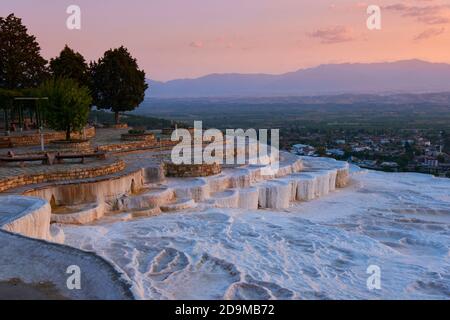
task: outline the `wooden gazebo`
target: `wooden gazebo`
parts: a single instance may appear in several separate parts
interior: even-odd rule
[[[42,111],[39,105],[39,101],[49,99],[46,97],[33,97],[11,96],[3,96],[2,102],[0,107],[3,111],[3,122],[5,135],[10,135],[11,130],[21,132],[28,127],[29,123],[36,129],[42,129],[43,125],[43,118]]]

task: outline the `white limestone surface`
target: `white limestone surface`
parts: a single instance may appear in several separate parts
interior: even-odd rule
[[[331,189],[333,189],[333,184],[335,187],[340,188],[345,187],[349,182],[349,164],[346,162],[340,161],[330,158],[305,157],[301,157],[304,165],[305,171],[330,170],[336,170],[336,181],[334,185],[331,181],[330,184]]]
[[[134,297],[130,289],[130,280],[103,259],[91,253],[87,253],[67,246],[45,241],[63,242],[65,239],[63,230],[57,225],[50,226],[51,208],[47,201],[37,198],[21,196],[0,196],[0,281],[8,281],[12,279],[19,279],[26,284],[39,285],[45,283],[52,286],[63,297],[74,299],[130,299]],[[70,275],[67,271],[70,266],[76,266],[82,273],[80,290],[68,290],[67,280]]]
[[[70,206],[66,207],[67,210],[76,211],[66,213],[62,212],[58,213],[53,212],[51,216],[51,222],[55,223],[76,224],[85,224],[90,223],[103,217],[105,213],[105,205],[104,201],[99,203],[95,203],[82,206]]]
[[[238,189],[230,189],[225,191],[219,192],[217,192],[211,195],[210,199],[207,200],[207,203],[211,205],[212,207],[221,208],[238,208],[239,206],[239,193]]]
[[[258,188],[254,187],[250,187],[248,188],[244,188],[238,189],[239,193],[238,208],[250,210],[254,210],[258,209],[259,196],[259,192]]]
[[[271,180],[260,184],[256,186],[259,190],[259,207],[261,208],[284,209],[289,207],[291,195],[291,187],[290,183],[285,181],[279,180]]]
[[[53,286],[57,293],[64,297],[71,299],[134,299],[131,289],[131,283],[128,277],[122,274],[105,260],[97,255],[79,250],[68,246],[51,243],[41,240],[28,238],[0,230],[0,281],[7,281],[13,279],[19,279],[26,284],[35,285],[47,284]],[[76,266],[81,272],[80,290],[70,290],[67,285],[68,278],[74,273],[67,273],[69,267]]]
[[[136,195],[130,194],[127,195],[114,201],[115,205],[117,209],[122,210],[143,209],[151,207],[158,207],[167,204],[171,202],[175,199],[175,193],[173,189],[165,186],[159,187],[154,187],[147,190],[144,189],[141,194]]]
[[[217,208],[181,212],[133,221],[80,227],[64,226],[67,244],[80,248],[92,250],[112,261],[131,278],[135,294],[141,298],[162,299],[422,299],[450,299],[450,180],[419,174],[369,172],[353,175],[349,186],[312,201],[298,202],[285,209],[250,210]],[[381,290],[369,290],[366,285],[368,277],[367,268],[376,264],[381,270]],[[305,198],[312,196],[311,189],[296,190]]]
[[[48,202],[39,198],[18,196],[0,196],[0,228],[7,231],[24,235],[28,237],[51,240],[50,229],[51,208]]]
[[[90,203],[97,203],[110,201],[139,189],[144,185],[144,168],[124,175],[119,174],[106,178],[103,177],[90,179],[86,181],[55,184],[46,185],[38,188],[27,191],[26,195],[42,198],[50,202],[54,202],[58,205],[76,205]]]

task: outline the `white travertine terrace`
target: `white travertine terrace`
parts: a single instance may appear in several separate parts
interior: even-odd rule
[[[79,206],[65,207],[70,211],[66,213],[55,213],[51,215],[51,222],[54,223],[77,224],[86,224],[101,218],[103,217],[105,210],[104,205],[105,207],[105,202],[100,202],[96,203],[90,204],[84,206],[77,205]]]
[[[117,209],[130,211],[141,210],[150,207],[160,207],[164,211],[171,211],[184,210],[190,208],[203,207],[254,209],[262,208],[283,209],[288,208],[293,201],[306,201],[323,196],[333,191],[338,187],[344,187],[348,181],[348,164],[331,159],[313,158],[301,158],[288,153],[281,153],[280,167],[277,172],[271,175],[263,175],[265,165],[247,165],[225,168],[222,173],[214,176],[197,178],[168,178],[162,183],[154,185],[148,185],[149,191],[136,195],[127,195],[114,201],[110,206]]]
[[[51,208],[48,202],[38,198],[18,196],[6,196],[4,197],[0,197],[0,228],[9,232],[22,234],[29,237],[47,240],[52,240],[50,229]]]
[[[51,283],[62,296],[72,299],[132,299],[133,295],[130,289],[131,285],[128,279],[123,278],[122,274],[102,258],[92,253],[85,252],[71,247],[49,242],[63,242],[64,238],[58,228],[50,228],[51,207],[48,202],[38,198],[19,196],[0,196],[0,258],[0,281],[7,281],[17,278],[26,283],[30,284]],[[67,286],[67,268],[72,265],[76,265],[82,270],[81,285],[82,290],[69,290]]]
[[[130,289],[131,285],[129,279],[124,278],[123,274],[105,260],[97,255],[67,246],[29,238],[0,230],[0,274],[0,281],[7,281],[11,279],[21,279],[24,283],[31,284],[51,283],[60,295],[70,299],[133,299],[134,297]],[[71,275],[66,273],[67,268],[72,265],[79,266],[82,272],[81,283],[81,290],[68,290],[67,285],[67,278]]]
[[[138,170],[129,174],[109,180],[54,186],[33,190],[33,195],[66,207],[67,213],[52,213],[52,222],[74,224],[86,224],[102,218],[106,214],[116,212],[129,212],[131,217],[138,217],[155,215],[155,210],[167,212],[206,207],[253,209],[286,209],[295,201],[307,201],[324,196],[338,187],[344,187],[348,181],[348,164],[331,159],[299,157],[282,151],[278,171],[265,175],[267,167],[271,165],[270,161],[267,165],[257,164],[250,164],[238,166],[225,166],[221,174],[199,178],[167,178],[157,183],[145,184],[152,169],[148,168]],[[154,170],[159,175],[159,167]]]
[[[295,201],[309,201],[323,196],[347,184],[349,177],[347,163],[332,159],[300,157],[286,152],[281,152],[276,172],[268,169],[275,169],[275,152],[268,156],[257,160],[252,158],[244,165],[224,165],[221,173],[213,176],[194,178],[166,178],[161,174],[161,165],[153,163],[146,165],[145,161],[139,162],[135,169],[121,175],[115,175],[106,179],[51,185],[37,188],[27,192],[27,194],[44,199],[62,209],[51,214],[51,223],[86,224],[115,213],[130,213],[127,218],[150,216],[161,211],[166,212],[208,207],[223,208],[260,209],[286,209]],[[250,156],[249,151],[244,144],[235,147],[234,154]],[[50,235],[42,233],[41,238],[50,239]],[[258,149],[252,143],[249,148]],[[126,215],[118,217],[123,220]],[[48,215],[44,225],[48,223]],[[40,232],[48,232],[41,228]],[[33,236],[31,232],[24,233]]]
[[[202,203],[194,210],[185,210],[153,218],[113,223],[100,223],[88,226],[63,226],[67,243],[78,248],[89,248],[112,261],[132,279],[137,296],[143,299],[375,299],[382,297],[389,299],[448,299],[450,284],[445,277],[448,273],[450,206],[450,180],[422,174],[404,173],[388,173],[361,169],[351,166],[351,185],[323,197],[306,202],[299,201],[282,210],[271,209],[255,210],[209,208],[201,209]],[[381,293],[367,290],[367,265],[374,263],[384,266],[384,276],[397,280],[384,282]],[[327,170],[340,164],[327,161],[315,170]],[[304,172],[320,158],[304,159]],[[216,197],[232,199],[232,194],[227,190]]]
[[[79,183],[75,182],[71,183],[57,184],[34,189],[28,192],[27,195],[41,198],[50,202],[53,201],[59,205],[79,205],[89,203],[103,202],[111,200],[122,194],[126,194],[132,192],[132,188],[139,189],[143,186],[147,172],[143,169],[130,172],[124,175],[115,175],[106,179],[95,179],[91,181],[84,181]]]
[[[383,289],[387,298],[397,298],[399,293],[405,298],[447,298],[448,285],[440,280],[446,272],[448,252],[445,224],[448,220],[448,180],[420,174],[392,174],[372,171],[352,173],[352,186],[329,197],[325,196],[349,183],[349,167],[347,163],[325,158],[300,157],[282,152],[279,172],[263,175],[273,159],[269,156],[264,163],[224,166],[221,174],[199,178],[166,178],[157,163],[141,155],[129,170],[111,176],[56,185],[40,185],[28,192],[43,199],[18,196],[0,198],[0,281],[18,278],[28,284],[51,281],[61,294],[69,298],[100,299],[118,299],[135,298],[146,299],[197,298],[254,299],[343,298],[374,298],[373,294],[366,289],[366,270],[368,258],[388,266],[385,270],[406,270],[401,281],[387,284]],[[79,265],[83,272],[82,291],[69,291],[66,287],[68,265]],[[60,224],[88,224],[100,219],[99,223],[81,227]],[[63,231],[67,234],[64,242],[76,248],[49,242],[63,242]],[[156,219],[130,220],[159,215]],[[343,265],[349,266],[350,272],[342,272]],[[265,281],[265,275],[279,274]],[[23,236],[45,239],[31,239]]]
[[[111,222],[158,215],[164,212],[199,210],[206,208],[234,208],[250,210],[265,209],[283,210],[289,208],[294,202],[314,200],[348,184],[349,170],[348,164],[331,159],[300,157],[282,151],[280,155],[279,169],[274,172],[268,169],[274,166],[272,155],[259,162],[251,162],[245,165],[224,165],[222,172],[213,176],[197,178],[166,178],[161,175],[161,168],[153,163],[148,165],[142,163],[125,173],[102,179],[42,186],[26,192],[33,197],[15,195],[0,197],[0,244],[12,242],[8,250],[6,245],[0,247],[0,256],[7,256],[13,254],[18,258],[13,261],[0,262],[0,281],[18,277],[29,283],[44,281],[50,281],[55,284],[59,291],[72,298],[96,298],[111,299],[132,297],[127,283],[113,267],[96,255],[56,244],[64,242],[64,234],[56,224],[87,224],[99,219],[107,219]],[[90,289],[79,293],[65,291],[66,267],[71,264],[83,266],[83,270],[92,270],[93,274],[89,276],[86,285]],[[53,213],[50,204],[57,205]],[[245,152],[237,148],[237,154]],[[36,238],[42,240],[33,240],[25,237]]]

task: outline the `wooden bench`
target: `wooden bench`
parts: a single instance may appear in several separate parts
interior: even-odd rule
[[[55,157],[50,154],[39,155],[25,156],[19,156],[15,155],[12,151],[9,151],[6,157],[0,157],[0,162],[8,162],[6,163],[19,162],[19,163],[28,162],[40,161],[43,163],[41,164],[49,165],[53,164],[54,158]]]
[[[103,160],[106,159],[106,153],[102,152],[94,152],[92,153],[78,153],[64,154],[58,153],[55,157],[55,158],[58,163],[63,163],[65,159],[66,160],[71,159],[81,159],[81,163],[84,163],[86,158],[94,158]]]
[[[66,160],[71,159],[81,159],[81,163],[84,163],[86,158],[95,158],[103,160],[106,159],[106,153],[102,152],[84,153],[79,153],[65,154],[57,153],[56,155],[53,153],[48,153],[41,155],[16,155],[10,150],[7,155],[8,156],[0,157],[0,162],[12,163],[17,162],[22,163],[27,162],[42,161],[42,164],[48,165],[52,165],[56,162],[57,163],[62,163]]]
[[[0,148],[12,148],[13,146],[12,142],[9,140],[0,140]]]

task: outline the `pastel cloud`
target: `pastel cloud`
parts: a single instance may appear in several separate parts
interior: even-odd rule
[[[438,5],[418,6],[414,6],[403,4],[398,3],[398,4],[389,5],[384,7],[384,9],[392,11],[398,12],[404,17],[411,17],[415,18],[420,22],[430,25],[442,24],[446,24],[450,23],[450,5]]]
[[[352,29],[346,26],[333,26],[335,27],[322,28],[308,34],[310,37],[319,39],[322,43],[326,44],[330,44],[346,42],[354,40],[353,32]]]
[[[439,28],[431,28],[424,31],[415,37],[414,40],[421,41],[419,40],[424,40],[438,36],[444,33],[445,32],[445,28],[443,27]]]
[[[234,41],[230,40],[229,40],[224,37],[220,37],[210,40],[206,40],[202,41],[198,40],[190,42],[189,46],[193,48],[223,48],[230,49],[235,47]]]
[[[191,42],[190,42],[189,46],[195,48],[203,48],[204,45],[202,41],[193,41]]]

